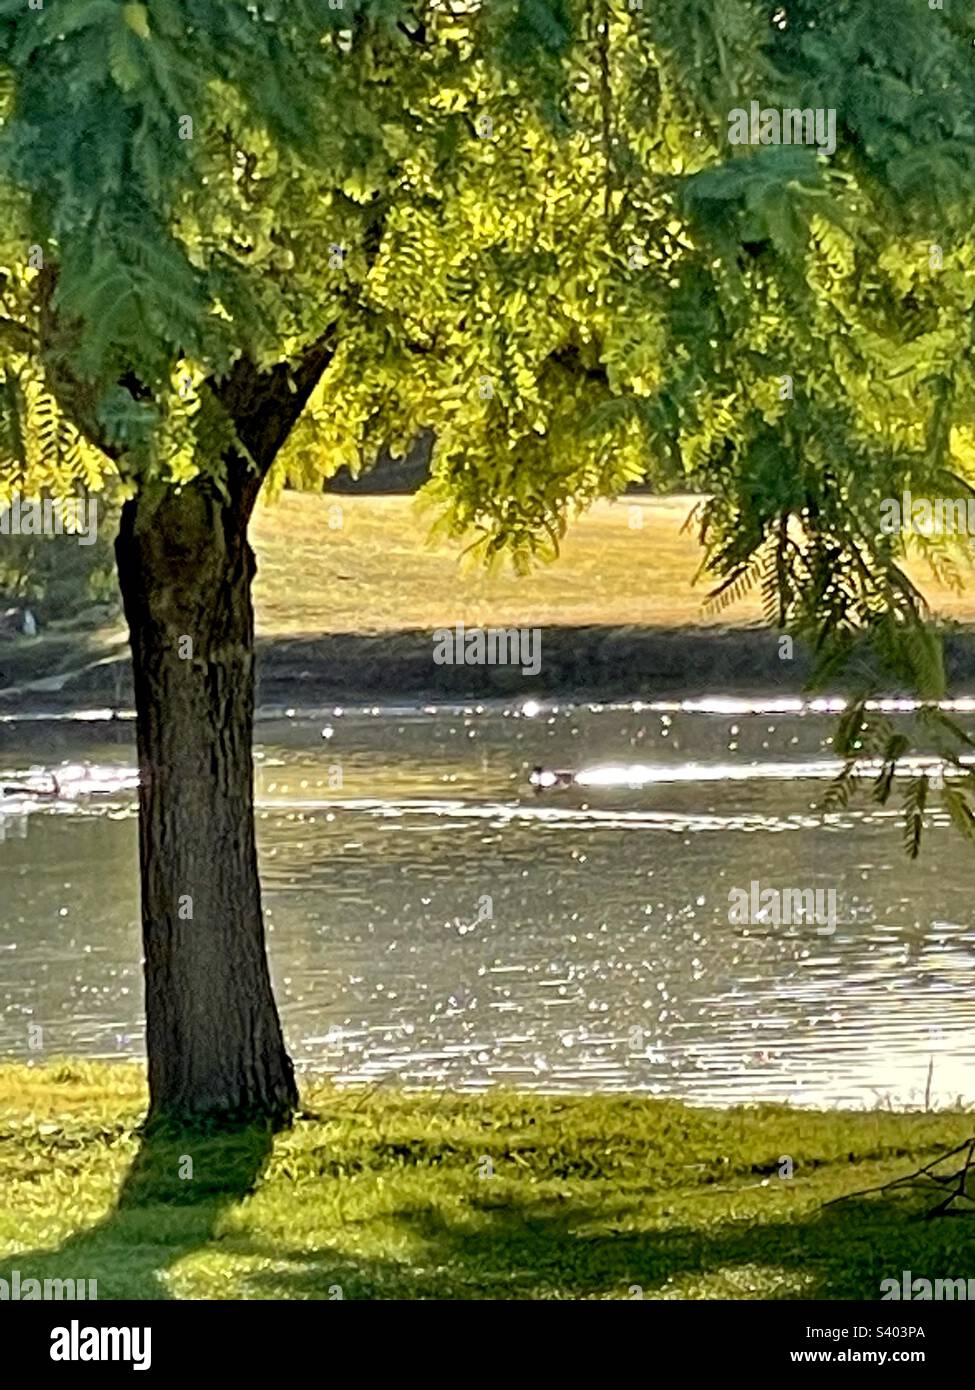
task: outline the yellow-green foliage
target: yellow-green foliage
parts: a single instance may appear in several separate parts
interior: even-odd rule
[[[842,667],[870,690],[897,687],[937,700],[946,684],[939,646],[924,635],[925,606],[903,569],[905,537],[881,530],[881,503],[900,494],[968,495],[960,444],[975,422],[970,320],[975,297],[975,147],[970,138],[973,17],[962,4],[934,11],[919,0],[832,0],[827,29],[820,1],[691,0],[634,7],[622,0],[500,0],[463,6],[411,0],[266,0],[258,7],[212,0],[68,0],[38,8],[0,0],[0,479],[32,488],[88,485],[99,470],[81,437],[102,442],[130,491],[160,477],[177,485],[202,472],[222,488],[227,467],[245,468],[261,399],[225,410],[220,385],[243,359],[257,395],[296,377],[312,345],[318,388],[277,458],[272,482],[317,486],[334,468],[429,425],[438,438],[428,496],[446,533],[467,537],[477,558],[551,559],[577,511],[642,475],[709,493],[701,527],[717,604],[755,584],[768,619],[815,641],[822,685]],[[836,147],[729,144],[729,112],[757,96],[764,105],[833,112]],[[910,734],[953,766],[955,798],[967,796],[963,735],[942,723]],[[920,789],[907,788],[906,818],[912,845]],[[891,788],[889,739],[881,800]]]

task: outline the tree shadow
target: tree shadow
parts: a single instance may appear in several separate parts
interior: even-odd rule
[[[485,1187],[445,1206],[434,1195],[348,1222],[343,1242],[309,1248],[236,1229],[222,1235],[218,1227],[228,1209],[255,1191],[271,1152],[274,1135],[264,1128],[230,1133],[146,1134],[109,1214],[53,1249],[27,1251],[0,1262],[0,1278],[98,1279],[98,1298],[170,1299],[165,1273],[186,1256],[219,1238],[221,1251],[259,1263],[259,1267],[234,1274],[235,1295],[259,1299],[471,1300],[708,1297],[718,1298],[880,1300],[882,1279],[901,1280],[902,1270],[928,1279],[975,1277],[975,1222],[963,1219],[924,1220],[931,1201],[911,1195],[858,1196],[837,1206],[745,1219],[716,1206],[721,1194],[702,1188],[694,1198],[694,1218],[646,1229],[646,1204],[664,1195],[650,1187],[567,1195]],[[296,1196],[296,1228],[301,1226],[300,1203],[322,1200],[313,1183]],[[350,1177],[320,1177],[329,1196]],[[350,1251],[349,1245],[369,1242],[378,1254]]]
[[[143,1133],[138,1151],[123,1181],[113,1209],[95,1225],[66,1238],[57,1248],[19,1252],[0,1261],[0,1278],[10,1281],[14,1271],[19,1271],[21,1286],[26,1279],[96,1280],[98,1300],[116,1298],[165,1300],[171,1297],[163,1277],[164,1271],[213,1238],[222,1214],[253,1191],[264,1170],[273,1145],[273,1133],[268,1127],[258,1126],[232,1131],[155,1131]]]
[[[401,1209],[388,1218],[400,1228],[389,1247],[403,1249],[406,1235],[415,1249],[402,1259],[358,1257],[336,1249],[286,1251],[251,1242],[245,1253],[276,1260],[275,1270],[262,1269],[247,1277],[249,1295],[256,1298],[334,1299],[336,1285],[344,1298],[412,1300],[701,1297],[701,1281],[711,1276],[710,1298],[881,1300],[881,1280],[893,1277],[900,1283],[903,1269],[931,1279],[975,1276],[975,1223],[923,1220],[919,1209],[901,1200],[859,1198],[835,1208],[813,1210],[806,1218],[760,1223],[729,1219],[710,1227],[680,1225],[652,1232],[626,1229],[624,1222],[639,1215],[639,1197],[619,1202],[608,1221],[605,1201],[475,1201],[451,1220],[432,1205]]]

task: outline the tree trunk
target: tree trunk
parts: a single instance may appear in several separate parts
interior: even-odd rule
[[[184,1123],[210,1118],[237,1124],[262,1119],[286,1125],[298,1103],[292,1065],[285,1048],[267,964],[253,821],[252,741],[254,661],[251,585],[256,566],[246,530],[260,481],[234,470],[225,496],[204,476],[177,491],[170,485],[150,485],[124,506],[115,552],[133,656],[139,771],[139,832],[150,1118]]]

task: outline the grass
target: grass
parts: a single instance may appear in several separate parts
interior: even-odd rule
[[[428,545],[429,518],[415,511],[411,497],[356,497],[286,493],[272,505],[259,508],[251,530],[259,567],[255,593],[258,632],[265,637],[342,633],[375,634],[413,629],[430,629],[462,620],[467,626],[516,625],[577,627],[611,625],[675,628],[760,624],[762,607],[756,593],[716,616],[703,612],[709,581],[693,584],[703,558],[695,525],[682,529],[696,499],[686,496],[663,498],[631,496],[621,501],[597,503],[571,527],[559,559],[523,579],[459,565],[459,544]],[[971,585],[959,595],[935,580],[923,560],[907,567],[938,615],[962,623],[975,621],[975,594]]]
[[[697,1299],[880,1298],[880,1281],[909,1269],[919,1278],[975,1277],[975,1226],[965,1218],[924,1220],[931,1198],[879,1195],[823,1209],[826,1201],[910,1172],[971,1133],[974,1119],[964,1113],[818,1113],[773,1106],[722,1111],[686,1107],[676,1102],[617,1096],[561,1098],[495,1093],[485,1096],[337,1090],[325,1083],[305,1085],[306,1116],[273,1141],[263,1134],[141,1142],[136,1128],[145,1101],[141,1069],[123,1063],[0,1066],[0,1277],[97,1279],[99,1298],[326,1299],[622,1299],[631,1297]],[[784,1155],[792,1159],[793,1177],[779,1177]]]
[[[623,503],[599,503],[571,529],[560,558],[524,579],[507,572],[488,574],[478,566],[462,563],[459,543],[428,544],[430,517],[417,512],[410,497],[345,497],[285,493],[273,504],[258,509],[251,531],[259,566],[255,592],[258,633],[266,637],[324,633],[374,634],[414,629],[427,630],[460,621],[470,626],[531,624],[543,627],[615,624],[678,626],[711,622],[701,612],[706,587],[692,588],[701,553],[693,531],[681,532],[692,498],[639,498]],[[737,621],[759,620],[759,604],[743,604]],[[639,516],[643,528],[630,529],[630,515]]]

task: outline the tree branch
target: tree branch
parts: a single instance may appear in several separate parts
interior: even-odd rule
[[[425,23],[421,20],[418,20],[416,30],[411,31],[403,21],[397,21],[396,28],[406,36],[412,44],[425,48],[427,40],[427,32]]]
[[[238,436],[263,472],[269,468],[334,355],[337,324],[333,323],[305,349],[295,362],[283,361],[268,369],[258,369],[248,357],[241,357],[222,380],[209,379],[208,385],[234,423]]]

